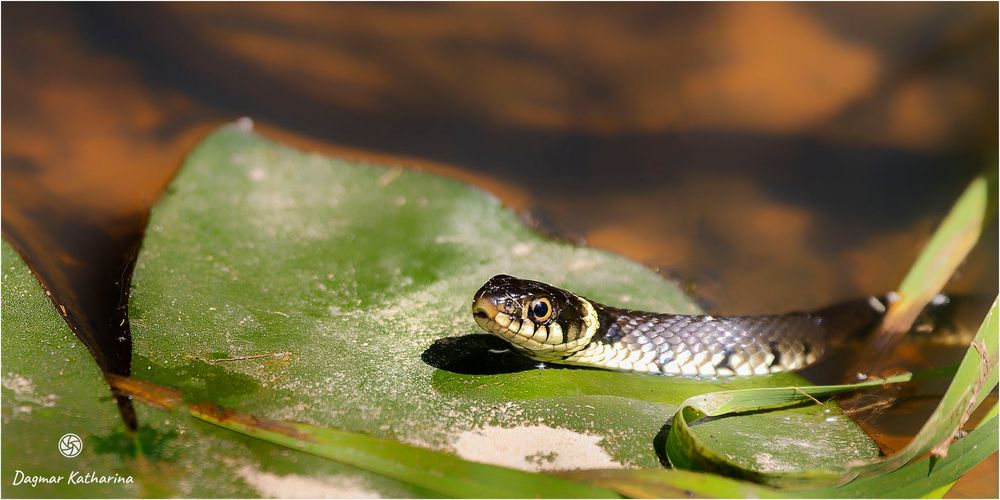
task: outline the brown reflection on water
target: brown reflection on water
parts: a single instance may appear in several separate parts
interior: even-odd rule
[[[48,16],[44,30],[15,25],[22,10],[5,7],[3,51],[3,234],[22,254],[47,291],[52,302],[104,371],[127,376],[131,366],[131,334],[127,316],[127,301],[132,269],[150,204],[165,185],[184,150],[173,136],[184,133],[189,144],[200,134],[194,130],[165,127],[164,111],[136,85],[122,85],[129,73],[121,61],[94,53],[82,58],[71,24],[66,16]],[[136,425],[132,404],[127,398],[116,398],[127,426],[134,429]],[[37,10],[58,15],[58,8]]]
[[[192,145],[214,126],[242,115],[252,116],[266,133],[307,148],[445,173],[479,184],[557,232],[632,257],[684,281],[718,314],[802,309],[894,287],[951,202],[974,174],[997,160],[997,6],[993,4],[281,4],[186,4],[3,4],[3,234],[25,257],[73,328],[107,371],[128,373],[128,328],[123,314],[130,266],[150,207]],[[994,223],[949,289],[953,294],[991,297],[997,294],[997,235]],[[893,413],[865,422],[872,434],[907,437],[914,431]],[[996,454],[985,466],[993,483],[961,482],[949,495],[996,496]],[[899,355],[899,366],[929,366],[934,347]],[[911,413],[925,417],[933,399],[917,404]]]

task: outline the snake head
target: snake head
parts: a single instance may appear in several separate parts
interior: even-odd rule
[[[507,341],[517,351],[531,358],[544,361],[562,358],[579,350],[589,343],[597,329],[599,323],[597,314],[590,302],[569,292],[541,282],[520,279],[506,275],[497,275],[485,283],[473,297],[472,311],[475,321],[485,330]]]

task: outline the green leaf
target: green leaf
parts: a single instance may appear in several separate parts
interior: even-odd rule
[[[889,473],[855,481],[839,487],[788,491],[707,473],[682,470],[592,470],[561,473],[560,476],[616,490],[624,495],[636,498],[674,498],[694,495],[721,498],[898,498],[933,497],[999,449],[998,422],[994,415],[967,436],[950,445],[946,458],[938,460],[926,459],[909,464]]]
[[[883,379],[875,379],[854,384],[821,386],[747,389],[715,392],[695,396],[685,401],[673,418],[666,445],[666,451],[672,465],[676,468],[709,471],[775,486],[796,487],[843,483],[853,479],[850,463],[830,464],[819,468],[788,471],[772,471],[761,468],[750,468],[715,451],[700,439],[694,430],[696,421],[705,417],[717,417],[730,414],[767,410],[795,403],[823,404],[819,399],[838,393],[902,382],[910,380],[910,373]],[[760,448],[758,453],[768,453],[773,447]]]
[[[2,419],[3,431],[0,435],[0,451],[3,455],[0,494],[5,497],[57,497],[71,494],[82,497],[102,496],[114,492],[121,496],[138,496],[142,493],[136,484],[108,488],[104,485],[85,484],[73,487],[13,485],[17,471],[33,476],[68,476],[73,469],[100,471],[104,474],[129,474],[133,463],[100,450],[100,443],[120,434],[121,422],[99,369],[83,344],[75,338],[60,316],[54,311],[43,290],[13,248],[4,241],[2,245],[2,334],[0,338],[0,359],[2,363]],[[58,439],[66,433],[76,433],[84,439],[84,452],[71,461],[60,455],[57,448]]]
[[[661,467],[654,443],[665,421],[686,398],[707,391],[809,384],[794,374],[722,381],[706,381],[573,369],[528,369],[513,356],[488,354],[498,341],[481,333],[470,317],[471,294],[492,275],[502,273],[543,280],[611,304],[662,311],[697,312],[697,308],[678,288],[643,266],[605,252],[552,240],[535,233],[490,195],[454,180],[411,171],[339,161],[290,149],[229,126],[210,136],[192,152],[151,218],[134,277],[130,311],[134,341],[133,376],[182,390],[190,401],[210,401],[240,412],[282,421],[300,421],[457,454],[461,458],[534,470],[550,468]],[[66,496],[81,491],[93,496],[276,496],[295,491],[356,496],[435,496],[427,488],[234,434],[178,411],[167,416],[152,408],[139,408],[144,427],[137,446],[123,434],[100,374],[57,315],[16,255],[5,246],[3,341],[4,381],[12,373],[32,381],[36,393],[60,398],[55,410],[15,413],[3,405],[16,433],[4,432],[3,493],[13,496]],[[735,426],[722,419],[697,426],[700,438],[751,466],[759,447],[780,437],[815,447],[785,446],[772,452],[772,462],[808,467],[876,457],[878,449],[858,426],[835,410],[804,406],[748,416]],[[89,488],[10,486],[14,469],[61,470],[76,466],[135,474],[133,486],[93,485]],[[82,435],[88,448],[71,464],[54,455],[54,440],[66,431]],[[20,393],[4,388],[4,402]]]

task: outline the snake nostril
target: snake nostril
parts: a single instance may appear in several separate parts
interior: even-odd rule
[[[495,307],[489,299],[481,297],[477,297],[477,298],[472,305],[472,312],[475,318],[491,319],[498,313]]]

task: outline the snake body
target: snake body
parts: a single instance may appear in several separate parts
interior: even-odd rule
[[[797,312],[779,315],[716,317],[708,315],[685,315],[628,310],[601,304],[545,283],[500,275],[489,280],[474,296],[473,317],[482,328],[508,342],[515,351],[532,359],[544,362],[644,373],[700,377],[718,377],[760,375],[803,368],[817,361],[828,347],[875,324],[885,309],[884,304],[874,297],[835,306],[811,313]]]

